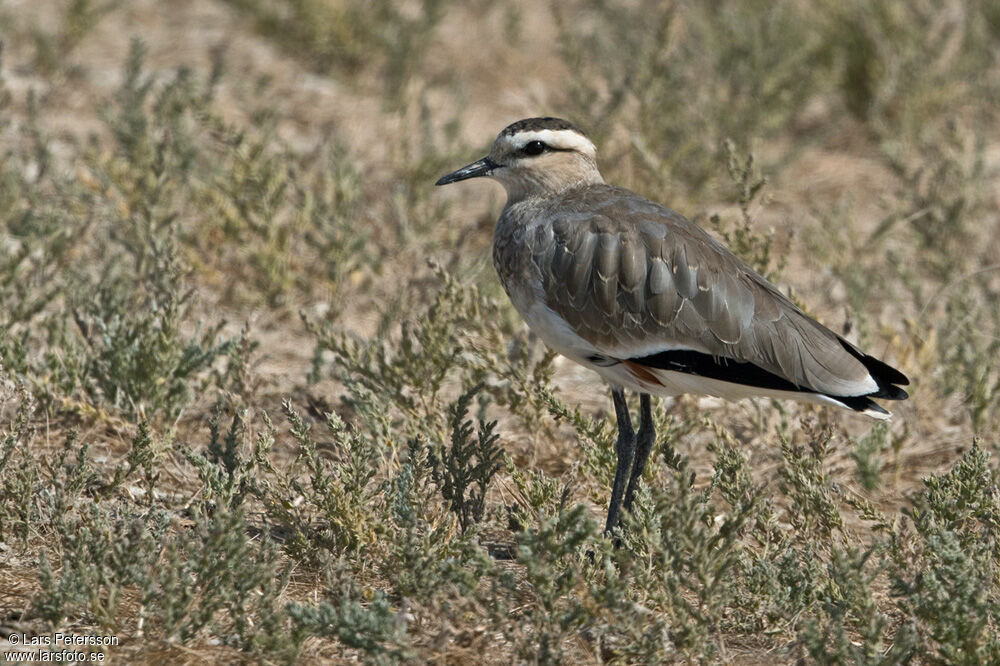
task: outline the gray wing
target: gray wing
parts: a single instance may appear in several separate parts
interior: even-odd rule
[[[773,286],[690,220],[622,188],[592,188],[582,197],[578,189],[570,206],[566,200],[555,203],[550,213],[552,235],[532,248],[532,261],[541,275],[547,305],[567,322],[574,332],[614,360],[655,359],[659,353],[675,350],[706,355],[717,362],[747,364],[789,383],[791,388],[838,396],[874,395],[884,388],[872,369],[872,361],[896,373],[888,382],[907,383],[901,374],[867,356],[798,309]]]

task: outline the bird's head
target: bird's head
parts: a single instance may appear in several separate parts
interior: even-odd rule
[[[443,185],[480,176],[488,176],[500,182],[506,189],[509,203],[529,197],[558,193],[577,185],[604,182],[596,164],[596,148],[581,130],[571,123],[558,118],[545,117],[524,119],[509,125],[498,135],[488,156],[444,176],[435,185]]]

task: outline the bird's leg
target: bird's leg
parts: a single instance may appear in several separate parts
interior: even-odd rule
[[[618,523],[624,494],[631,468],[636,444],[636,438],[632,427],[631,420],[623,389],[619,388],[612,388],[612,396],[616,414],[618,427],[618,437],[616,443],[617,465],[607,519],[605,533],[609,534]]]
[[[642,475],[656,436],[654,423],[651,412],[651,402],[649,394],[640,394],[640,426],[636,438],[636,444],[633,463],[629,482],[625,494],[623,506],[626,511],[630,511],[639,480]]]

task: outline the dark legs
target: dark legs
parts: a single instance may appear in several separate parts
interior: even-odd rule
[[[630,479],[624,498],[624,509],[630,512],[639,480],[642,475],[656,436],[654,424],[651,413],[650,395],[641,393],[640,400],[641,417],[640,422],[640,427],[636,440],[636,446]]]
[[[631,420],[623,389],[618,388],[612,388],[612,396],[616,414],[618,427],[618,437],[616,443],[617,464],[606,525],[605,532],[609,533],[617,525],[625,491],[633,461],[636,443],[636,437],[632,428]]]
[[[641,409],[640,428],[638,434],[634,433],[623,389],[613,388],[612,395],[619,430],[616,444],[617,464],[605,532],[609,534],[618,523],[623,505],[626,510],[630,510],[639,478],[642,474],[655,438],[655,430],[651,414],[650,398],[648,394],[640,394]]]

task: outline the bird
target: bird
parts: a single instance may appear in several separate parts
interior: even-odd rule
[[[595,372],[609,384],[618,430],[615,446],[617,461],[605,529],[609,536],[619,524],[622,510],[629,511],[656,436],[651,409],[651,396],[710,395],[732,400],[757,396],[794,400],[838,407],[886,420],[892,415],[873,399],[906,400],[909,380],[901,371],[866,353],[803,312],[776,287],[695,223],[669,208],[622,187],[606,184],[598,167],[596,146],[578,126],[557,117],[531,117],[512,123],[498,134],[488,155],[438,179],[437,187],[482,176],[500,182],[508,197],[494,229],[493,262],[503,288],[528,327],[552,350]],[[625,390],[639,393],[639,429],[634,431]]]

